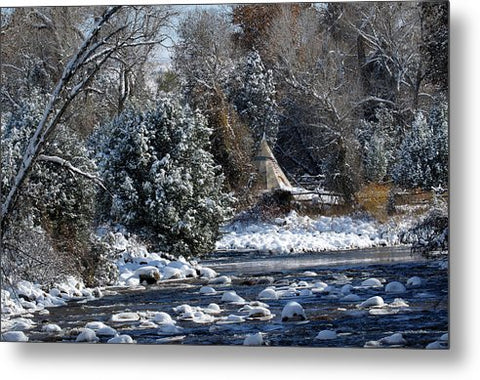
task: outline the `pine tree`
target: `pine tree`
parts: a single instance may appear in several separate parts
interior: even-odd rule
[[[264,134],[268,142],[273,146],[276,142],[279,124],[278,109],[275,98],[276,94],[272,71],[266,69],[258,52],[254,50],[248,54],[241,70],[240,75],[235,78],[234,83],[233,100],[238,112],[246,124],[250,126],[254,134],[256,141],[259,142]]]
[[[126,111],[110,124],[103,127],[98,133],[108,136],[102,143],[99,163],[106,185],[113,192],[113,197],[107,196],[103,201],[105,212],[104,217],[123,224],[148,239],[155,248],[175,254],[187,254],[200,255],[212,249],[217,237],[219,224],[223,222],[229,211],[229,196],[222,192],[224,178],[209,151],[211,129],[206,126],[205,118],[198,112],[193,112],[186,106],[182,107],[177,99],[165,98],[160,101],[155,108],[142,112],[131,110]]]
[[[394,181],[399,185],[408,188],[420,187],[428,190],[434,187],[440,186],[445,187],[448,185],[448,113],[446,101],[440,101],[433,107],[428,119],[419,112],[410,130],[400,148],[395,169],[393,175]]]

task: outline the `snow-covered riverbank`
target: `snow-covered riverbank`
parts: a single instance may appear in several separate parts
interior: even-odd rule
[[[284,254],[289,253],[329,251],[352,249],[361,249],[382,246],[392,246],[401,244],[403,235],[415,224],[416,220],[409,218],[382,224],[377,221],[363,217],[352,217],[348,216],[334,217],[320,216],[314,219],[307,216],[300,216],[293,211],[284,218],[277,218],[271,222],[255,222],[238,220],[224,227],[223,235],[216,245],[216,250],[253,250]]]
[[[12,330],[21,332],[32,327],[32,321],[33,313],[39,313],[45,315],[49,314],[48,308],[61,306],[65,306],[68,301],[87,302],[115,292],[109,287],[102,287],[88,288],[82,281],[71,276],[67,276],[64,280],[49,286],[23,280],[11,285],[3,284],[1,291],[1,333]],[[175,259],[162,257],[159,253],[148,252],[147,248],[134,238],[128,239],[120,232],[108,232],[109,248],[121,253],[119,258],[114,262],[118,272],[117,280],[114,286],[134,288],[138,289],[143,286],[140,282],[149,280],[162,281],[177,279],[195,278],[212,279],[218,275],[215,271],[201,265],[194,261],[190,262],[182,257]],[[25,340],[24,336],[20,334],[14,334],[11,339],[18,340]]]

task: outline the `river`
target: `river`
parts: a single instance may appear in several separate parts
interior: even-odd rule
[[[139,344],[161,344],[230,345],[241,345],[246,335],[261,332],[266,345],[275,346],[362,347],[368,342],[376,341],[395,333],[401,333],[405,341],[401,346],[409,348],[423,348],[448,331],[448,270],[437,260],[427,260],[420,256],[411,255],[407,248],[380,248],[375,249],[278,256],[258,253],[221,253],[205,258],[202,264],[232,278],[232,284],[212,285],[217,291],[216,295],[200,294],[199,289],[207,283],[203,280],[195,279],[166,281],[140,289],[108,288],[104,297],[90,301],[70,301],[67,306],[49,309],[50,315],[35,315],[36,327],[29,332],[30,341],[45,341],[72,342],[87,322],[101,321],[115,328],[120,334],[128,334]],[[248,301],[256,300],[258,294],[270,284],[279,289],[298,285],[301,280],[307,283],[306,290],[320,280],[330,285],[329,291],[309,292],[266,301],[274,317],[269,320],[247,320],[242,323],[224,323],[220,320],[202,324],[187,320],[177,320],[177,326],[183,328],[181,332],[169,335],[161,334],[158,328],[150,328],[139,321],[116,323],[111,321],[111,315],[123,312],[148,313],[162,311],[176,317],[172,308],[183,304],[205,307],[211,303],[219,304],[223,312],[216,318],[238,313],[240,306],[221,302],[222,291],[234,290]],[[353,287],[352,292],[358,295],[362,301],[372,296],[381,296],[387,304],[393,305],[396,298],[403,299],[403,307],[363,308],[358,307],[359,302],[341,302],[340,288],[349,282]],[[384,285],[392,281],[398,281],[404,284],[414,275],[423,279],[421,287],[411,288],[400,294],[386,294],[384,287],[376,288],[361,287],[361,281],[373,277],[379,279]],[[302,304],[308,320],[299,322],[282,322],[281,317],[282,310],[286,303],[292,300]],[[44,323],[56,323],[64,330],[58,334],[48,334],[41,331]],[[336,331],[336,339],[322,340],[315,339],[318,332],[326,329]],[[100,338],[103,343],[108,338]]]

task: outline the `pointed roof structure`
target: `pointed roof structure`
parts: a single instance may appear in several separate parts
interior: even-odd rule
[[[255,164],[258,172],[257,185],[260,191],[269,191],[277,189],[281,189],[288,190],[292,188],[291,184],[277,162],[267,142],[264,133],[256,156],[254,159]]]

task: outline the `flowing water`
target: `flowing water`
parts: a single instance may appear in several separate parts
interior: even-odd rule
[[[46,316],[36,315],[37,326],[29,332],[30,341],[74,341],[81,328],[90,321],[101,321],[117,329],[118,333],[130,335],[138,344],[157,344],[161,343],[235,345],[242,344],[246,335],[261,332],[266,345],[278,346],[363,347],[367,341],[375,341],[395,333],[401,333],[406,342],[402,346],[410,348],[423,348],[448,331],[448,271],[437,261],[411,255],[407,248],[380,248],[374,249],[329,253],[302,254],[281,256],[257,253],[224,253],[206,258],[201,264],[216,270],[219,274],[232,276],[232,283],[228,285],[212,285],[217,291],[217,295],[204,295],[199,292],[200,287],[206,285],[206,281],[197,279],[167,281],[141,289],[109,288],[115,293],[90,301],[71,301],[67,306],[50,309],[50,314]],[[177,326],[182,327],[182,331],[176,334],[164,335],[156,328],[141,327],[141,321],[115,323],[110,320],[113,314],[123,312],[149,312],[164,311],[176,318],[172,308],[183,304],[205,307],[211,303],[217,303],[223,309],[219,317],[237,314],[241,306],[221,302],[222,291],[233,290],[248,301],[256,300],[259,293],[268,286],[273,284],[280,289],[305,280],[309,286],[320,280],[336,287],[327,292],[318,292],[308,295],[299,295],[266,301],[274,317],[269,320],[248,319],[242,323],[222,323],[218,321],[202,324],[187,320],[177,320]],[[353,292],[359,296],[362,301],[372,296],[382,296],[385,302],[391,304],[395,298],[402,298],[409,307],[360,308],[357,302],[343,302],[338,290],[347,282],[354,286]],[[386,294],[383,288],[366,288],[360,286],[361,281],[371,277],[378,278],[385,284],[394,280],[405,284],[411,276],[420,276],[423,280],[422,285],[400,294]],[[296,301],[303,306],[308,320],[299,322],[281,322],[282,309],[290,301]],[[55,335],[42,332],[41,328],[44,323],[57,323],[64,331]],[[335,330],[338,338],[330,340],[315,340],[318,332],[325,329]],[[102,343],[108,338],[101,338]]]

